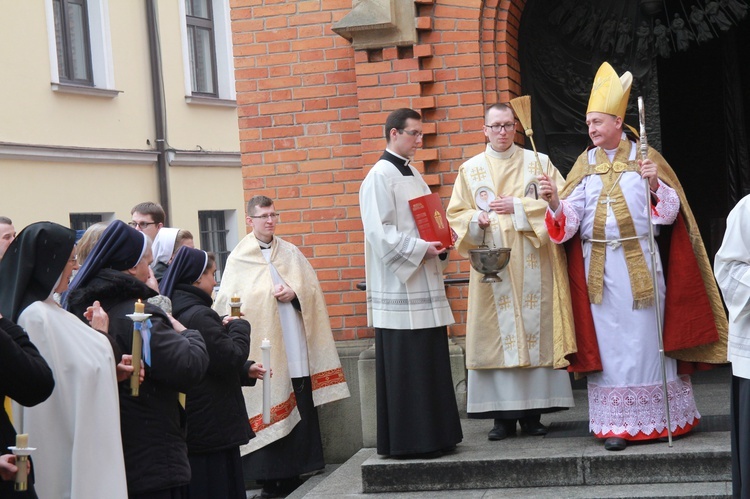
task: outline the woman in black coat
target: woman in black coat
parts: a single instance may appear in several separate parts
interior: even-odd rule
[[[191,498],[221,497],[242,499],[246,497],[239,446],[246,444],[254,435],[248,420],[241,385],[252,386],[265,372],[261,365],[248,360],[250,340],[250,325],[246,320],[233,317],[221,317],[211,308],[212,302],[211,294],[216,283],[214,276],[216,267],[214,255],[188,247],[181,247],[163,277],[160,288],[162,294],[171,298],[175,318],[189,328],[198,330],[204,338],[210,359],[207,374],[202,381],[187,392],[186,405],[188,420],[188,450],[192,473],[189,490]]]
[[[144,283],[150,276],[149,265],[152,260],[151,243],[148,237],[120,221],[116,221],[108,226],[71,284],[66,304],[70,311],[82,318],[87,305],[97,299],[109,316],[109,331],[123,352],[130,355],[132,347],[133,321],[126,314],[132,314],[137,300],[145,301],[145,312],[150,314],[150,332],[143,343],[145,374],[138,397],[131,396],[128,380],[119,384],[121,426],[129,498],[168,499],[187,498],[187,486],[190,480],[190,467],[187,456],[184,412],[178,400],[178,393],[188,391],[202,379],[208,365],[208,357],[202,335],[175,322],[160,309],[145,300],[158,294]]]
[[[54,378],[51,370],[23,329],[6,318],[0,315],[0,400],[4,400],[7,395],[22,405],[29,407],[39,404],[49,397],[54,387]],[[37,497],[33,484],[33,477],[29,476],[28,491],[24,493],[14,492],[15,460],[8,448],[15,445],[16,432],[6,413],[3,409],[0,413],[0,462],[0,498],[8,498],[29,499]]]

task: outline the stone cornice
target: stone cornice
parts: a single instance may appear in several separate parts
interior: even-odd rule
[[[115,149],[46,145],[9,143],[0,141],[0,159],[10,159],[32,161],[42,161],[76,163],[126,164],[141,165],[155,163],[158,155],[157,151],[149,150]]]

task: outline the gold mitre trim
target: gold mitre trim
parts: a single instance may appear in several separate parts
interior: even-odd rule
[[[632,74],[626,71],[620,78],[609,63],[604,62],[600,67],[595,76],[588,105],[587,112],[599,112],[621,117],[624,119],[632,83]]]

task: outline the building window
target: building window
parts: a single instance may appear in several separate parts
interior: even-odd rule
[[[181,0],[179,4],[181,20],[181,35],[183,44],[184,77],[186,102],[196,104],[230,105],[236,100],[231,23],[229,0]]]
[[[53,0],[55,32],[58,68],[60,81],[88,85],[92,85],[93,81],[91,69],[91,47],[89,35],[88,16],[86,0]]]
[[[71,229],[76,230],[86,230],[92,225],[99,222],[103,221],[103,215],[100,213],[72,213],[69,215],[70,219],[70,225]]]
[[[211,0],[185,0],[188,47],[190,61],[192,89],[194,94],[217,96],[216,65],[216,53],[214,35],[214,25],[212,4]]]
[[[119,94],[114,85],[114,69],[111,42],[108,0],[44,0],[47,19],[47,26],[51,83],[53,91],[70,92],[113,97]]]
[[[225,211],[199,211],[200,245],[203,250],[209,252],[213,252],[216,256],[216,263],[217,267],[216,278],[220,282],[229,253],[227,241],[229,233],[227,227]]]

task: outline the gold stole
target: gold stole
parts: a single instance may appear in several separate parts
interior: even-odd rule
[[[599,148],[596,152],[597,164],[590,173],[600,175],[603,187],[596,207],[592,239],[605,240],[605,225],[609,206],[611,206],[619,227],[621,242],[625,256],[632,292],[634,309],[643,309],[652,306],[654,302],[654,293],[653,284],[634,224],[619,183],[620,176],[626,171],[638,171],[636,161],[628,161],[631,148],[630,141],[621,141],[611,164],[603,149]],[[593,304],[598,304],[602,302],[604,265],[607,244],[593,242],[591,249],[588,282],[589,301]]]

